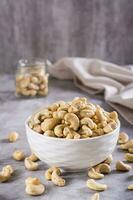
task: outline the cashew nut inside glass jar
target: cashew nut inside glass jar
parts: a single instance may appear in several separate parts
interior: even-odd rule
[[[16,95],[19,96],[32,96],[30,97],[39,96],[46,96],[48,93],[48,74],[45,73],[45,64],[46,63],[35,60],[36,61],[28,62],[24,62],[20,64],[19,65],[16,74]]]
[[[46,136],[60,138],[73,139],[77,139],[90,138],[99,136],[110,133],[111,132],[115,129],[117,128],[119,122],[118,117],[117,111],[109,112],[106,111],[98,105],[96,105],[92,103],[85,98],[75,97],[72,101],[68,102],[60,101],[48,106],[47,108],[43,109],[40,110],[32,115],[28,123],[29,127],[38,133],[43,135]]]

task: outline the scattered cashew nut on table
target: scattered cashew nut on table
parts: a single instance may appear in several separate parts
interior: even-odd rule
[[[61,173],[61,169],[57,167],[53,167],[49,168],[47,171],[46,169],[45,176],[46,180],[51,180],[55,185],[60,186],[60,187],[65,185],[65,178],[64,180],[61,176],[60,178]]]
[[[25,156],[23,151],[21,150],[17,150],[15,151],[14,151],[12,156],[14,160],[20,161],[24,160]]]
[[[3,167],[2,171],[0,173],[0,182],[7,182],[11,177],[14,171],[14,170],[11,165],[5,165],[7,166]]]
[[[27,159],[26,157],[24,161],[25,167],[25,168],[29,170],[30,171],[34,171],[38,169],[38,163],[36,162],[31,161],[33,160],[29,160],[31,159],[27,157]]]
[[[34,196],[37,196],[43,194],[45,190],[45,186],[41,183],[39,179],[37,178],[28,177],[25,182],[26,186],[26,190],[25,188],[27,194]]]
[[[19,138],[19,134],[16,132],[10,132],[8,136],[9,143],[10,142],[16,142]]]
[[[90,170],[89,168],[88,175],[91,179],[100,179],[104,178],[104,174],[99,173],[95,171],[95,168],[91,168]]]
[[[87,187],[90,189],[97,191],[103,191],[107,189],[107,185],[99,183],[98,183],[94,180],[93,179],[89,179],[87,182]]]
[[[118,171],[122,171],[126,172],[132,169],[132,167],[130,165],[126,164],[125,163],[121,161],[117,161],[116,164],[116,170]]]

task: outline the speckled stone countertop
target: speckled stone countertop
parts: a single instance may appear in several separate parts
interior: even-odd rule
[[[99,104],[108,110],[112,109],[104,102],[102,96],[90,96],[86,93],[78,89],[74,86],[72,82],[55,80],[56,79],[51,79],[49,83],[49,92],[48,96],[43,98],[25,99],[16,98],[14,94],[14,82],[12,76],[5,75],[0,77],[0,168],[7,164],[11,164],[15,170],[15,174],[9,182],[0,184],[0,200],[27,200],[34,199],[43,200],[41,199],[50,200],[90,200],[93,193],[95,192],[90,190],[86,187],[87,172],[69,173],[63,173],[66,180],[66,186],[61,188],[53,185],[51,182],[47,182],[44,178],[44,171],[47,167],[45,163],[39,162],[39,170],[35,172],[27,171],[24,166],[23,162],[15,161],[11,158],[12,152],[16,149],[23,149],[27,156],[30,152],[25,133],[24,120],[34,111],[40,107],[45,106],[51,103],[62,99],[67,101],[71,100],[74,96],[84,96],[90,99],[94,102]],[[115,153],[114,151],[113,156],[114,160],[111,166],[112,170],[111,174],[104,176],[106,177],[98,182],[108,184],[108,189],[104,192],[100,192],[100,200],[133,200],[133,192],[127,190],[127,186],[133,182],[133,172],[124,173],[120,173],[116,172],[114,166],[116,160],[120,159],[120,160],[124,159],[124,153],[116,148]],[[25,178],[29,176],[36,176],[40,178],[42,182],[46,185],[46,192],[44,195],[37,197],[31,197],[25,194]],[[10,131],[16,131],[20,133],[20,139],[15,143],[10,143],[6,140],[7,136]],[[121,120],[121,130],[126,131],[131,137],[133,133],[132,132],[132,126],[122,119]]]

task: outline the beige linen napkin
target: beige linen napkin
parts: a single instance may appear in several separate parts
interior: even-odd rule
[[[104,91],[104,96],[105,100],[121,114],[126,120],[132,124],[133,124],[133,70],[130,68],[125,67],[121,67],[117,65],[111,63],[96,59],[78,58],[63,58],[54,64],[50,66],[49,67],[50,74],[58,79],[67,80],[73,79],[76,86],[86,91],[90,94],[95,94]]]

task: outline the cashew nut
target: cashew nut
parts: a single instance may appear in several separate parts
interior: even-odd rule
[[[113,160],[113,158],[111,154],[110,154],[106,160],[103,162],[110,165]]]
[[[89,136],[87,137],[92,136],[92,131],[87,125],[83,125],[80,132],[81,134],[85,134]]]
[[[93,190],[99,191],[103,191],[107,189],[107,185],[98,183],[94,180],[93,179],[89,179],[87,182],[87,187]]]
[[[5,165],[7,166],[3,167],[2,171],[0,173],[0,182],[4,182],[8,181],[11,177],[11,175],[12,175],[14,171],[11,165]]]
[[[61,187],[65,185],[65,179],[64,179],[59,176],[59,171],[58,173],[59,169],[55,169],[52,173],[51,179],[54,184]]]
[[[114,112],[109,113],[109,117],[114,120],[117,121],[118,119],[118,115],[116,111],[112,111]]]
[[[95,168],[96,172],[98,172],[103,174],[107,174],[111,172],[111,169],[109,165],[105,163],[100,163],[102,164],[98,164]]]
[[[119,171],[125,171],[125,172],[130,170],[132,167],[130,165],[126,164],[125,163],[121,161],[117,161],[116,164],[116,170]]]
[[[78,98],[74,98],[74,100],[72,102],[72,106],[76,107],[78,110],[83,109],[84,109],[87,104],[87,99],[83,97],[84,98],[82,98],[76,97]]]
[[[102,122],[102,121],[106,121],[106,118],[101,107],[99,106],[97,106],[96,113],[97,116],[99,121]]]
[[[31,195],[36,196],[40,195],[44,193],[45,189],[44,185],[42,184],[38,178],[34,178],[31,177],[27,178],[25,182],[26,184],[26,190],[25,190],[27,194]]]
[[[33,130],[39,133],[42,133],[43,132],[40,125],[38,124],[36,124],[33,126]]]
[[[59,110],[61,111],[57,111],[53,112],[53,118],[60,119],[58,120],[64,119],[64,117],[67,112],[63,110]]]
[[[133,154],[129,153],[126,153],[125,155],[125,159],[129,162],[133,162]]]
[[[59,176],[61,173],[60,169],[56,167],[53,167],[49,168],[49,169],[45,171],[45,175],[44,175],[46,179],[47,180],[51,180],[52,178],[52,174],[54,170],[58,170],[56,171],[58,174]]]
[[[108,133],[113,131],[113,130],[110,125],[111,124],[107,124],[103,129],[105,133]]]
[[[68,127],[64,127],[63,131],[63,135],[66,136],[73,131]]]
[[[124,144],[128,142],[129,138],[129,137],[125,132],[121,132],[119,135],[118,142],[120,144]]]
[[[95,124],[92,119],[91,119],[87,117],[86,117],[82,119],[81,119],[80,123],[81,121],[81,125],[87,125],[90,129],[94,129],[95,128]]]
[[[8,137],[9,142],[16,142],[18,140],[19,136],[20,135],[16,132],[11,132],[8,136]]]
[[[12,175],[14,171],[13,167],[11,165],[7,165],[1,169],[3,170],[1,171],[6,172],[7,171]]]
[[[45,133],[45,131],[53,129],[58,123],[58,120],[54,118],[47,118],[49,119],[45,119],[43,123],[41,123],[41,128]]]
[[[29,157],[30,160],[34,162],[38,161],[39,159],[33,152]]]
[[[34,171],[38,169],[38,163],[36,162],[31,161],[30,158],[25,158],[24,162],[25,166],[25,168],[31,171]]]
[[[104,134],[104,130],[101,128],[97,129],[95,129],[94,132],[99,136]]]
[[[49,106],[48,109],[53,112],[54,112],[55,110],[56,112],[59,107],[58,101],[57,103],[55,103]]]
[[[64,118],[66,122],[68,122],[70,124],[70,128],[71,128],[76,131],[79,127],[79,118],[77,117],[78,116],[73,113],[67,113]]]
[[[55,126],[54,130],[54,134],[58,137],[63,137],[63,132],[65,125],[61,124],[56,126]]]
[[[71,105],[68,109],[68,112],[71,113],[77,113],[79,111],[78,108],[74,107],[76,106]]]
[[[76,133],[78,132],[72,131],[73,139],[80,139],[80,134]]]
[[[24,160],[25,156],[23,151],[21,150],[17,150],[13,152],[13,158],[18,161]]]
[[[48,130],[44,132],[44,135],[47,136],[51,137],[55,137],[55,134],[53,130]]]
[[[128,186],[128,190],[133,190],[133,184],[131,184]]]
[[[119,149],[128,150],[129,148],[133,148],[133,139],[130,140],[126,143],[125,144],[121,144],[119,147],[121,148]]]
[[[95,193],[91,198],[91,200],[100,200],[100,198],[99,193]]]
[[[133,153],[133,147],[131,148],[129,148],[128,151],[129,153]]]
[[[103,174],[96,172],[94,168],[90,168],[92,169],[89,169],[88,174],[89,177],[93,179],[101,179],[105,176]]]
[[[81,110],[79,114],[80,118],[86,118],[84,117],[92,118],[95,114],[94,110],[86,109],[82,109],[84,110]]]

